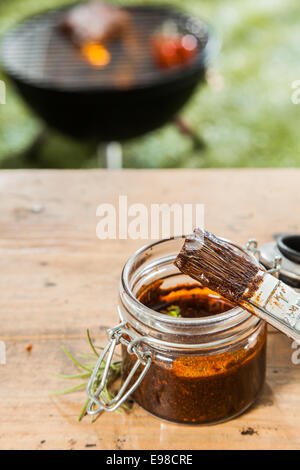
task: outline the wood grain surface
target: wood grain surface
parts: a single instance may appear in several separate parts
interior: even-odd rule
[[[216,170],[92,171],[1,171],[0,176],[0,302],[1,322],[0,339],[6,343],[7,365],[0,365],[0,449],[295,449],[300,448],[300,366],[291,362],[292,349],[290,340],[273,329],[269,329],[267,379],[262,393],[255,405],[246,413],[236,419],[223,424],[207,427],[178,426],[154,418],[136,405],[130,414],[104,414],[92,425],[88,416],[79,424],[77,418],[85,398],[85,391],[62,397],[54,397],[50,394],[72,384],[56,377],[53,373],[71,373],[76,371],[60,348],[65,344],[73,353],[89,351],[84,332],[88,326],[99,344],[105,344],[105,328],[116,325],[118,288],[121,269],[127,258],[145,242],[141,240],[99,240],[96,236],[96,207],[104,202],[117,204],[119,194],[128,195],[128,203],[205,203],[205,225],[208,230],[243,244],[253,236],[261,243],[271,240],[273,234],[284,231],[299,232],[300,171],[293,169],[263,170]],[[33,347],[29,353],[26,348],[30,343]]]

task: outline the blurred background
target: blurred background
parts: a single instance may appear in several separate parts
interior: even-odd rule
[[[123,167],[128,168],[163,168],[264,167],[295,167],[300,165],[299,129],[298,125],[300,106],[291,103],[292,82],[300,78],[299,20],[300,14],[300,3],[296,0],[242,0],[174,0],[167,3],[209,23],[215,32],[222,40],[221,50],[206,71],[206,78],[180,113],[181,122],[188,127],[188,133],[172,121],[159,129],[123,143]],[[0,168],[92,168],[105,166],[105,160],[100,158],[97,152],[99,141],[78,141],[54,131],[49,131],[32,153],[32,145],[43,129],[45,124],[26,105],[15,88],[0,69],[0,79],[7,83],[6,105],[0,105]],[[0,41],[3,34],[19,21],[26,17],[46,9],[58,7],[75,2],[67,0],[0,0]],[[160,5],[162,1],[149,0],[143,1],[121,0],[112,2],[118,5],[152,4]]]

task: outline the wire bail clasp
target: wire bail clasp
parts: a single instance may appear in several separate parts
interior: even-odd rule
[[[274,275],[275,277],[279,277],[280,272],[282,263],[282,257],[277,255],[276,257],[275,255],[273,262],[273,266],[267,269],[267,273]],[[258,243],[256,239],[249,239],[246,244],[246,250],[254,254],[258,259],[260,262],[260,257],[261,253],[260,249],[256,248],[258,247]]]
[[[149,350],[145,350],[141,348],[141,344],[144,338],[136,335],[125,327],[125,321],[111,329],[107,330],[109,340],[98,360],[88,383],[86,391],[90,401],[87,407],[87,414],[94,415],[102,411],[114,411],[121,406],[139,385],[148,371],[152,361],[152,356]],[[107,380],[110,373],[110,367],[116,347],[120,344],[125,345],[129,354],[135,354],[137,359],[129,374],[116,395],[112,400],[108,401],[101,395],[106,385]],[[94,390],[97,380],[97,375],[104,362],[105,362],[103,375],[99,386]],[[136,381],[129,387],[131,381],[140,365],[144,366]],[[129,337],[132,341],[128,341],[123,335]]]

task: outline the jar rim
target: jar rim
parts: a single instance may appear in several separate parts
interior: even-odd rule
[[[149,315],[149,318],[169,324],[178,327],[190,327],[194,326],[200,327],[232,320],[235,318],[238,324],[240,319],[240,321],[244,321],[254,316],[245,310],[238,306],[218,314],[196,318],[192,318],[172,317],[154,310],[140,302],[132,291],[128,281],[130,272],[139,257],[161,244],[178,239],[183,239],[187,236],[179,236],[161,239],[141,247],[128,259],[123,268],[121,278],[121,285],[127,295],[138,310],[142,309],[144,314]],[[257,264],[259,263],[256,257],[237,244],[225,238],[219,237],[222,241],[229,243],[246,255]]]

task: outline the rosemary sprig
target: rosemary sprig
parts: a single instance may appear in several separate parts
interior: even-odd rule
[[[69,388],[59,392],[55,392],[53,395],[55,396],[60,395],[64,395],[70,393],[71,393],[80,389],[84,387],[86,387],[88,382],[84,382],[86,383],[82,383]]]
[[[92,354],[80,354],[79,356],[89,360],[91,362],[85,363],[79,362],[63,345],[62,349],[67,356],[74,364],[78,368],[84,371],[80,373],[68,375],[60,374],[54,374],[58,377],[69,380],[76,379],[89,379],[91,376],[99,356],[97,349],[104,349],[95,346],[91,338],[89,330],[87,328],[87,336],[88,342],[92,351]],[[113,361],[111,364],[107,382],[101,394],[102,401],[108,402],[112,400],[115,396],[111,389],[113,385],[120,376],[122,361]],[[55,393],[52,395],[63,395],[71,393],[86,387],[88,382],[86,381],[66,389]],[[92,392],[95,392],[99,386],[102,378],[106,362],[105,359],[99,370],[93,385]],[[87,399],[79,415],[78,420],[80,422],[85,415],[89,401],[89,399]],[[119,407],[129,411],[129,408],[125,403]],[[121,409],[117,409],[116,412],[121,412]]]
[[[87,329],[87,336],[89,344],[96,357],[99,357],[99,355],[92,341],[89,331],[89,329]]]

